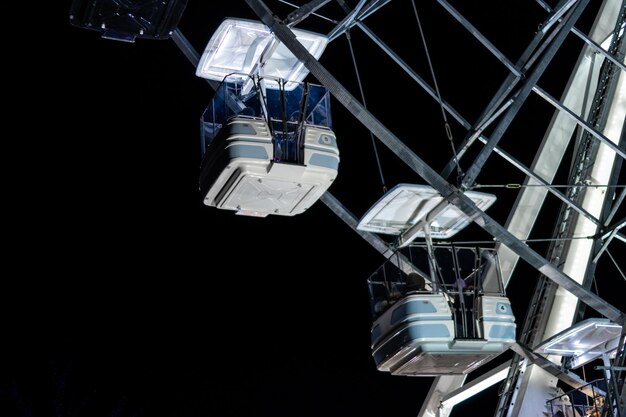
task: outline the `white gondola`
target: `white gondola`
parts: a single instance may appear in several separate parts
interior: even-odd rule
[[[448,239],[472,222],[454,206],[449,204],[434,188],[424,185],[400,184],[383,196],[361,219],[358,230],[399,235],[400,248],[395,256],[386,261],[368,280],[372,308],[371,349],[378,370],[396,375],[425,376],[468,373],[504,352],[515,341],[516,325],[510,302],[504,293],[497,253],[494,249],[433,244],[432,238]],[[467,191],[466,195],[485,210],[496,200],[494,195]],[[425,243],[421,245],[410,243],[417,237],[425,237]]]
[[[270,214],[274,215],[291,216],[304,212],[328,189],[336,177],[339,163],[339,153],[335,136],[331,128],[329,93],[324,87],[308,83],[291,83],[291,89],[265,89],[261,86],[268,78],[250,77],[237,74],[232,77],[227,77],[221,84],[202,117],[202,145],[203,159],[199,183],[205,205],[234,211],[242,215],[264,217]],[[271,79],[274,84],[281,86],[286,83],[279,79]]]
[[[406,282],[406,275],[389,260],[369,279],[373,315],[374,319],[371,332],[371,350],[378,370],[397,375],[424,376],[468,373],[504,352],[515,341],[516,325],[510,302],[504,294],[500,280],[486,279],[486,274],[500,274],[495,251],[488,249],[445,246],[435,246],[433,252],[439,270],[437,280],[419,289],[410,289]],[[429,256],[426,247],[410,246],[411,258],[416,259],[420,257],[424,260]],[[424,262],[427,272],[430,266]]]
[[[329,188],[337,174],[339,154],[330,116],[330,95],[324,86],[302,83],[309,71],[274,35],[263,22],[245,19],[225,18],[209,40],[196,69],[196,76],[222,82],[202,118],[202,149],[203,159],[200,178],[200,187],[205,205],[234,211],[241,215],[263,217],[270,215],[292,216],[304,212]],[[293,28],[293,32],[297,39],[316,59],[320,57],[328,42],[326,35]]]

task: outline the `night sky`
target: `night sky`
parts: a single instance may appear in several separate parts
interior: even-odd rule
[[[298,217],[251,218],[205,206],[197,189],[200,160],[199,119],[214,92],[171,40],[138,39],[134,44],[101,39],[98,32],[69,25],[69,1],[64,1],[50,15],[55,27],[41,47],[54,49],[54,58],[45,62],[51,72],[39,78],[43,85],[26,131],[36,132],[27,145],[23,178],[29,182],[14,203],[18,215],[9,219],[11,248],[7,255],[17,266],[3,295],[5,352],[0,367],[0,402],[6,405],[0,416],[126,417],[161,416],[292,416],[345,415],[409,417],[417,414],[433,378],[398,377],[376,371],[368,338],[371,324],[366,280],[385,259],[320,201]],[[451,157],[439,106],[398,70],[384,72],[393,65],[355,28],[351,34],[369,109],[438,171]],[[464,30],[431,1],[419,11],[436,65],[441,91],[470,122],[476,118],[507,72],[501,64],[479,65],[480,54],[464,47],[458,36]],[[369,132],[334,100],[332,110],[341,159],[337,180],[329,190],[358,218],[384,194]],[[520,11],[491,2],[493,16],[481,16],[467,5],[461,10],[515,60],[545,14],[533,3],[527,20],[517,18]],[[400,46],[404,58],[431,81],[411,7],[409,3],[383,9],[367,21],[393,47]],[[257,18],[244,1],[199,2],[190,0],[179,26],[199,53],[224,17]],[[345,36],[331,44],[320,60],[356,97],[361,97]],[[388,189],[401,182],[424,184],[423,180],[379,143],[377,148]],[[480,408],[490,416],[496,403],[493,389]],[[494,36],[514,20],[520,29],[506,37]],[[472,226],[463,238],[488,239],[480,228]],[[275,0],[265,3],[282,17],[289,8]],[[492,215],[503,224],[509,212],[497,204]],[[321,32],[330,30],[332,23],[311,19]],[[516,195],[505,192],[500,196],[504,208]],[[451,126],[457,142],[465,134],[458,125]],[[512,172],[510,178],[490,179],[498,183],[520,181]],[[499,168],[488,166],[483,183]],[[329,5],[331,15],[342,16],[336,5]],[[524,135],[515,132],[511,146]],[[526,307],[521,299],[519,319]]]

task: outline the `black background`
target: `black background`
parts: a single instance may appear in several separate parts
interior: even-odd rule
[[[69,25],[67,0],[42,18],[53,27],[40,36],[36,48],[45,59],[37,59],[32,44],[29,65],[35,86],[20,140],[20,167],[6,178],[20,184],[8,205],[16,212],[6,218],[9,269],[4,293],[4,353],[0,371],[0,401],[7,405],[2,416],[305,416],[312,415],[415,416],[433,379],[396,377],[376,371],[369,347],[370,315],[366,279],[385,259],[320,201],[298,217],[249,218],[203,205],[197,187],[200,160],[199,119],[213,92],[172,41],[138,40],[132,44],[101,39],[99,33]],[[351,31],[368,108],[438,171],[452,157],[439,107],[379,52],[360,31]],[[507,72],[499,63],[483,64],[482,50],[434,4],[417,2],[442,93],[469,121],[474,121]],[[369,132],[338,103],[333,101],[333,119],[341,154],[340,173],[329,191],[359,218],[383,193]],[[491,1],[481,16],[468,4],[454,5],[514,61],[546,14],[536,5],[503,5]],[[400,10],[382,10],[367,21],[393,47],[430,82],[429,70],[409,3]],[[199,52],[225,16],[257,19],[244,1],[199,2],[190,0],[179,27]],[[338,39],[319,60],[358,98],[360,94],[346,39]],[[425,183],[379,144],[378,149],[388,189],[400,182]],[[487,416],[495,409],[495,388],[457,407],[458,412],[480,409]],[[531,158],[534,152],[521,141],[536,125],[515,131],[509,145],[518,147],[519,158]],[[504,192],[491,213],[502,224],[508,215],[507,204],[516,195]],[[522,318],[532,285],[521,284],[513,305]],[[520,181],[511,170],[509,178],[493,177],[498,167],[487,167],[484,176],[496,183]],[[280,17],[290,10],[277,1],[266,2]],[[479,228],[473,227],[462,237],[489,238]],[[452,123],[454,141],[461,141],[463,130]],[[333,26],[318,20],[319,29],[326,32]]]

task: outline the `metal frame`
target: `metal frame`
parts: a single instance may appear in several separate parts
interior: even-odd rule
[[[552,178],[542,176],[543,166],[528,167],[497,146],[526,100],[533,92],[566,116],[575,124],[615,152],[618,160],[626,158],[624,143],[616,145],[565,103],[554,98],[536,84],[568,35],[572,33],[584,40],[588,46],[604,56],[623,72],[626,66],[601,48],[599,44],[573,26],[590,0],[565,0],[554,10],[540,0],[540,4],[550,13],[519,61],[514,64],[445,0],[438,0],[439,4],[504,65],[511,72],[473,127],[446,101],[439,103],[459,124],[468,130],[456,156],[459,160],[478,139],[483,146],[458,187],[446,181],[457,161],[452,159],[440,175],[417,155],[371,113],[327,70],[300,45],[290,29],[327,4],[331,0],[313,0],[299,7],[281,21],[261,0],[246,0],[247,4],[289,49],[350,113],[399,158],[451,203],[455,205],[496,240],[507,257],[508,270],[504,271],[507,283],[520,257],[549,280],[574,295],[584,304],[617,323],[624,325],[626,318],[624,313],[566,274],[556,265],[533,250],[524,242],[530,228],[536,219],[536,214],[529,222],[516,220],[520,203],[526,195],[539,208],[549,191],[568,207],[602,228],[603,233],[592,238],[601,243],[593,258],[594,265],[614,240],[626,241],[619,231],[625,224],[623,219],[610,226],[608,225],[626,196],[626,189],[621,192],[607,218],[599,220],[578,202],[570,199],[551,184]],[[477,207],[463,192],[475,185],[477,177],[494,152],[526,176],[526,185],[542,185],[543,190],[536,192],[528,188],[521,193],[506,225],[501,225]],[[390,3],[389,0],[361,0],[352,11],[342,0],[336,0],[348,15],[328,34],[331,41],[353,27],[359,28],[423,89],[433,98],[437,99],[434,89],[415,72],[363,22],[366,18]],[[393,257],[398,244],[390,244],[373,234],[357,230],[358,219],[331,194],[327,192],[320,198],[324,204],[385,257],[399,263],[404,271],[415,270],[408,260]],[[452,409],[438,407],[439,402],[452,397],[454,390],[461,390],[465,377],[437,377],[418,416],[447,416]],[[195,66],[200,57],[185,39],[179,29],[171,35],[175,43]],[[540,363],[543,369],[555,367],[553,363],[533,353],[529,348],[517,345],[514,350],[533,363]],[[483,132],[489,127],[494,127],[488,138]],[[517,357],[512,360],[518,365],[523,362]],[[568,376],[573,383],[580,383],[576,378]]]

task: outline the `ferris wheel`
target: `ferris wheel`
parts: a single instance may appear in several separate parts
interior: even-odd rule
[[[452,416],[457,404],[497,384],[496,416],[626,416],[624,299],[626,268],[624,264],[626,177],[622,167],[626,152],[626,43],[624,39],[626,4],[621,0],[544,2],[511,5],[450,2],[312,0],[308,2],[245,0],[258,19],[225,17],[199,53],[178,26],[188,1],[145,2],[145,7],[98,7],[97,2],[74,2],[70,21],[78,26],[101,31],[106,38],[132,42],[137,38],[172,39],[216,92],[201,119],[202,170],[198,184],[205,205],[255,217],[300,215],[314,204],[324,204],[386,259],[367,279],[372,307],[372,356],[378,370],[400,376],[432,378],[431,390],[423,397],[419,417]],[[344,140],[332,117],[339,106],[366,136],[362,149],[373,154],[377,175],[344,173],[340,153]],[[368,205],[351,208],[341,202],[343,189],[335,186],[335,179],[354,174],[359,188],[376,184],[383,192]],[[516,286],[533,288],[514,302],[510,289]],[[390,174],[386,167],[399,161],[405,165],[403,175]],[[348,42],[350,54],[335,52],[340,41]],[[581,369],[594,369],[591,379]]]

